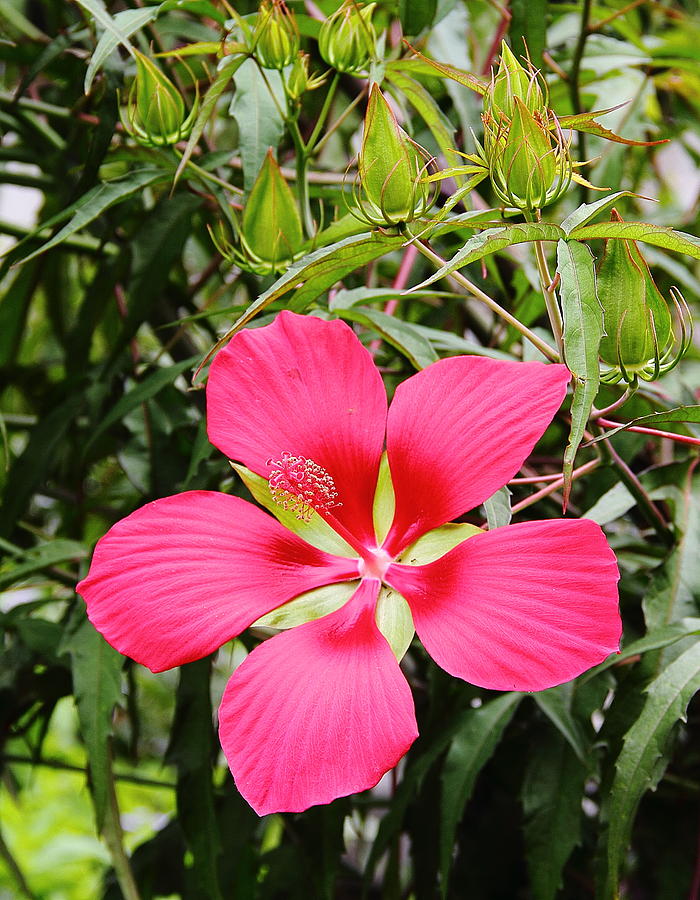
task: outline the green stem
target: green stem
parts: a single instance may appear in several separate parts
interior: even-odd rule
[[[107,763],[108,801],[105,819],[102,829],[102,836],[107,846],[118,883],[125,900],[141,900],[140,896],[123,843],[123,834],[120,821],[119,809],[111,763],[111,755],[108,755]]]
[[[212,183],[214,183],[228,191],[236,194],[243,195],[244,191],[240,188],[227,182],[193,162],[191,159],[188,159],[186,166],[190,168],[201,178]],[[178,152],[177,154],[179,158],[182,158],[182,154]]]
[[[557,351],[524,325],[515,317],[501,306],[492,298],[458,271],[454,271],[448,276],[457,284],[483,303],[497,315],[514,328],[525,338],[531,342],[545,357],[554,362],[559,362],[561,358]],[[416,241],[415,245],[421,254],[438,268],[444,266],[447,262],[433,250],[427,242]]]
[[[318,153],[337,129],[357,105],[365,95],[366,91],[364,90],[359,92],[354,99],[346,106],[343,112],[333,124],[328,129],[316,146],[314,150]]]
[[[563,343],[563,322],[558,302],[547,262],[543,241],[535,241],[534,244],[536,261],[544,302],[552,331],[557,347],[560,359],[564,360]],[[539,220],[540,216],[536,216],[531,212],[525,211],[525,217],[528,222],[534,223]]]
[[[297,194],[302,214],[305,232],[307,237],[313,237],[315,230],[315,224],[311,213],[308,187],[307,172],[309,157],[306,145],[305,145],[295,117],[288,121],[289,130],[295,147],[296,171],[296,182]]]
[[[329,87],[321,110],[317,121],[311,135],[306,144],[306,149],[307,153],[311,154],[327,117],[339,82],[340,74],[336,71]]]

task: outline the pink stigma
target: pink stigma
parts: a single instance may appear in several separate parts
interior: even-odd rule
[[[335,502],[337,492],[333,478],[323,467],[302,456],[294,456],[283,450],[280,459],[267,459],[267,465],[273,467],[268,479],[272,499],[284,509],[292,511],[298,519],[306,522],[310,521],[313,512],[328,511],[342,504]]]

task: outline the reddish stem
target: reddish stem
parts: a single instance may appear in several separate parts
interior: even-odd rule
[[[677,434],[641,426],[629,426],[626,430],[632,432],[650,435],[650,436],[672,440],[679,443],[689,444],[695,446],[700,446],[700,439],[690,436]],[[596,421],[601,425],[607,428],[616,428],[623,427],[625,423],[621,423],[601,418]]]
[[[418,251],[414,244],[409,244],[405,251],[398,270],[392,285],[392,288],[398,292],[403,291],[407,284],[410,274],[410,272],[416,258]],[[393,315],[398,305],[398,298],[393,298],[388,300],[383,311],[388,315]],[[372,341],[369,346],[369,350],[373,355],[377,352],[381,344],[381,339],[377,338]]]

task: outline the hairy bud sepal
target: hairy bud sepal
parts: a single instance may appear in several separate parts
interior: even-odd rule
[[[677,311],[681,334],[680,340],[676,341],[670,308],[657,286],[635,241],[620,239],[608,239],[597,272],[598,295],[603,306],[605,334],[600,343],[600,359],[610,367],[601,377],[604,382],[613,383],[623,380],[628,383],[636,383],[638,379],[649,381],[674,368],[688,349],[692,333],[692,321],[686,304],[679,292],[672,292],[672,299]],[[618,222],[623,221],[614,209],[610,220]]]
[[[188,138],[198,110],[198,97],[188,115],[185,104],[177,88],[149,57],[134,48],[133,53],[136,64],[136,76],[130,88],[125,109],[120,109],[120,116],[125,130],[140,143],[146,146],[170,146]]]
[[[240,248],[233,245],[221,235],[211,235],[220,253],[227,259],[256,274],[265,275],[278,273],[286,269],[299,254],[304,243],[302,223],[293,193],[284,178],[270,148],[267,154],[244,208],[239,236]]]
[[[410,221],[423,214],[433,205],[436,187],[425,179],[431,160],[427,153],[414,142],[399,125],[389,104],[376,83],[372,86],[365,119],[362,145],[358,161],[358,176],[354,185],[354,196],[358,209],[354,211],[358,218],[378,226],[391,226]]]

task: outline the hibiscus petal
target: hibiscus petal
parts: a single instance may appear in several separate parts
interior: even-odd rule
[[[212,652],[264,614],[297,595],[312,588],[357,575],[357,563],[329,555],[309,545],[281,526],[275,519],[240,498],[214,492],[193,491],[151,502],[115,525],[97,544],[88,576],[76,588],[86,601],[88,615],[93,624],[115,648],[156,672],[189,662]]]
[[[418,734],[411,693],[395,658],[374,622],[374,608],[379,582],[365,580],[345,607],[326,617],[275,636],[255,649],[235,672],[226,687],[219,714],[220,740],[240,792],[259,815],[284,811],[297,812],[373,786],[402,757]]]
[[[332,475],[338,495],[333,515],[362,542],[373,542],[372,505],[385,432],[387,400],[382,381],[370,355],[345,323],[281,312],[270,326],[239,332],[213,360],[207,386],[208,431],[210,439],[221,451],[266,478],[270,473],[269,459],[279,459],[283,451],[312,460]]]
[[[621,630],[616,584],[619,576],[615,558],[598,524],[585,520],[554,520],[518,524],[475,535],[437,561],[422,567],[393,565],[388,571],[386,580],[408,599],[418,635],[428,652],[445,671],[488,689],[535,691],[566,682],[618,650]]]
[[[454,519],[483,502],[517,473],[562,402],[570,375],[566,366],[491,360],[486,358],[463,356],[439,361],[399,385],[388,414],[387,447],[390,468],[396,496],[396,512],[387,547],[394,553],[426,531]]]

